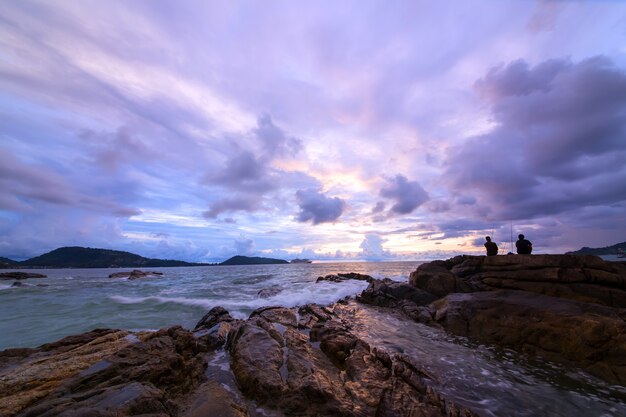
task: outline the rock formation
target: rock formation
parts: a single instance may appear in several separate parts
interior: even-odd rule
[[[3,272],[5,273],[0,273],[0,279],[3,280],[15,279],[18,280],[33,278],[47,278],[47,276],[43,274],[34,273],[18,272]]]
[[[444,261],[435,261],[422,265],[410,275],[409,282],[416,287],[441,297],[454,292],[469,292],[499,289],[515,289],[615,307],[626,308],[626,267],[620,263],[606,262],[597,257],[588,255],[506,255],[489,257],[481,256],[460,256]]]
[[[318,277],[316,282],[328,281],[333,282],[340,282],[348,280],[360,280],[370,282],[370,283],[375,281],[375,279],[368,275],[351,272],[349,273],[343,273],[327,275],[323,277]]]
[[[360,301],[376,305],[396,307],[416,321],[441,327],[454,334],[466,336],[481,342],[512,348],[524,353],[539,355],[547,359],[580,367],[609,382],[626,385],[626,277],[626,269],[622,264],[606,262],[594,256],[558,255],[508,255],[491,257],[479,256],[460,256],[444,261],[436,261],[424,264],[410,275],[410,284],[422,291],[432,294],[437,300],[428,304],[428,298],[396,291],[393,297],[387,297],[389,281],[373,283],[359,296]]]
[[[133,270],[132,271],[128,271],[113,273],[109,275],[109,278],[127,278],[130,280],[132,280],[149,276],[160,276],[164,274],[160,272],[149,271]]]
[[[118,416],[138,415],[199,417],[208,415],[242,417],[251,415],[246,398],[253,400],[257,416],[260,410],[274,410],[287,416],[420,416],[473,417],[475,413],[456,405],[439,394],[429,385],[429,376],[420,371],[421,365],[410,358],[377,350],[352,334],[348,325],[331,308],[308,304],[298,309],[268,307],[255,310],[247,320],[235,320],[221,307],[214,308],[201,319],[193,332],[177,327],[151,332],[134,333],[118,330],[96,330],[33,349],[10,349],[0,353],[0,416],[46,416],[69,415]],[[230,367],[236,386],[227,388],[216,380],[206,378],[207,359],[222,348],[230,354]]]

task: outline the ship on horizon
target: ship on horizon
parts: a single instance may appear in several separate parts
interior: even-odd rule
[[[312,263],[312,261],[308,259],[301,259],[298,258],[291,260],[290,263],[295,264],[305,263],[308,264]]]

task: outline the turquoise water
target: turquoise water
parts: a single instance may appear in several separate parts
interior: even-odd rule
[[[46,274],[49,278],[21,280],[27,287],[11,287],[13,281],[0,281],[0,350],[12,347],[32,347],[95,328],[119,328],[133,330],[156,329],[179,324],[187,328],[193,328],[199,319],[211,308],[220,304],[238,318],[245,318],[256,308],[269,305],[277,305],[290,307],[314,302],[328,304],[361,291],[368,285],[362,281],[349,281],[342,283],[315,283],[318,276],[343,272],[355,272],[406,281],[410,272],[416,269],[420,262],[393,262],[377,263],[360,262],[356,263],[330,263],[236,266],[183,267],[177,268],[145,268],[144,270],[163,272],[164,275],[132,280],[107,277],[111,273],[130,269],[52,269],[27,271]],[[266,288],[281,289],[280,293],[268,298],[261,298],[257,292]],[[38,284],[48,285],[41,288]]]

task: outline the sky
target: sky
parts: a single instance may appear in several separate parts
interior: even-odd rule
[[[235,254],[321,260],[421,260],[484,252],[484,237],[489,234],[505,253],[520,232],[533,242],[535,253],[560,253],[585,246],[600,247],[626,241],[626,3],[617,1],[312,1],[23,1],[4,1],[0,10],[0,256],[23,260],[62,246],[84,246],[124,250],[150,257],[205,262],[221,261]]]

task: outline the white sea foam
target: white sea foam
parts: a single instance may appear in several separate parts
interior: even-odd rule
[[[109,299],[121,304],[138,304],[153,301],[161,303],[175,303],[179,304],[204,307],[209,308],[215,305],[215,302],[210,300],[179,297],[163,297],[159,296],[137,297],[131,297],[116,295],[112,295]]]
[[[288,288],[274,296],[266,298],[260,298],[254,293],[245,293],[233,291],[229,297],[213,298],[205,298],[152,296],[140,297],[113,295],[109,297],[112,301],[122,304],[139,304],[152,302],[161,303],[169,303],[201,307],[209,309],[219,305],[223,307],[236,317],[245,318],[251,310],[266,306],[274,306],[293,307],[310,303],[330,304],[348,296],[356,295],[368,286],[367,282],[363,281],[350,280],[338,283],[323,282],[319,283],[311,283],[304,286]]]

